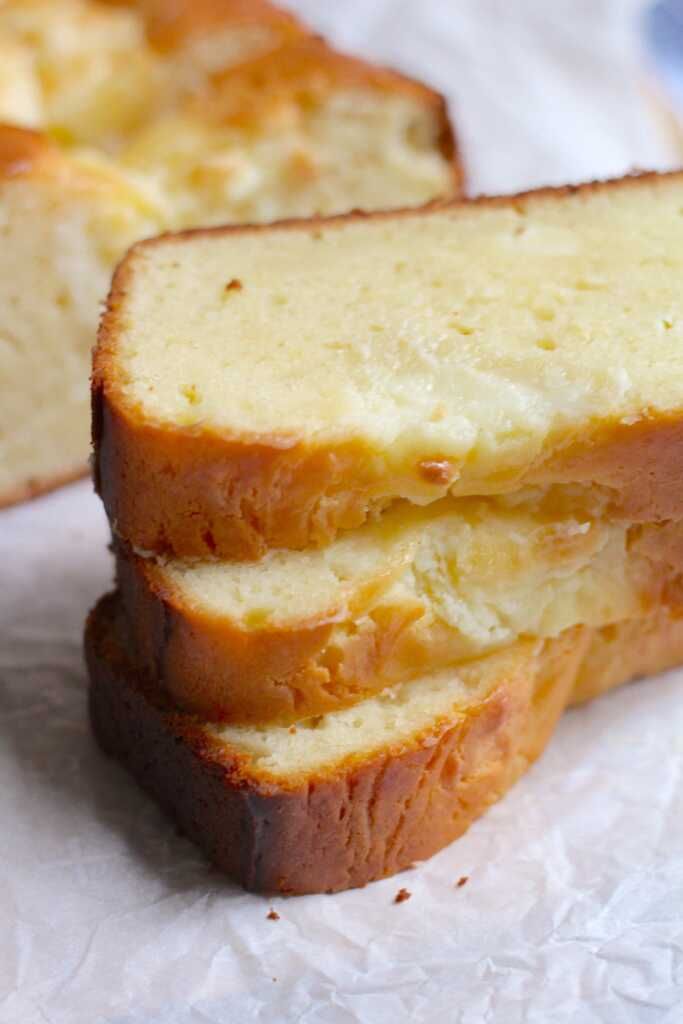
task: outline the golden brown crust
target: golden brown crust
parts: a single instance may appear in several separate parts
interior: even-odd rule
[[[123,597],[128,640],[137,665],[164,687],[178,706],[210,720],[237,723],[288,723],[350,706],[398,680],[383,674],[394,656],[417,662],[426,655],[409,634],[410,627],[421,611],[404,605],[380,608],[371,619],[373,627],[351,636],[340,651],[329,645],[334,626],[330,620],[304,622],[295,625],[251,631],[222,616],[188,606],[182,594],[167,583],[149,560],[125,554],[117,544],[117,581]]]
[[[395,873],[431,855],[463,833],[475,819],[497,800],[541,753],[586,664],[591,666],[593,693],[683,660],[683,619],[671,619],[662,611],[643,623],[614,628],[610,653],[590,662],[596,649],[596,634],[580,627],[551,642],[506,675],[484,701],[398,749],[389,749],[286,786],[257,776],[245,757],[212,739],[194,718],[174,712],[163,696],[132,670],[112,627],[118,599],[110,594],[91,614],[86,631],[86,652],[90,675],[90,705],[94,731],[104,751],[118,758],[217,866],[249,890],[292,894],[335,891],[358,886]]]
[[[236,232],[310,230],[313,223],[329,228],[360,218],[421,216],[423,211],[405,210],[391,213],[354,213],[332,218],[281,222],[277,225],[215,228],[162,236],[134,247],[116,270],[95,353],[93,377],[93,432],[96,486],[119,536],[136,548],[184,557],[211,556],[241,560],[259,559],[269,548],[302,548],[328,543],[338,531],[361,525],[371,510],[405,492],[406,480],[388,478],[375,453],[359,439],[320,445],[295,436],[242,437],[223,434],[205,427],[155,423],[124,398],[116,365],[117,336],[136,259],[149,247],[195,237]],[[611,514],[641,522],[678,518],[683,503],[683,402],[681,410],[666,416],[653,415],[636,423],[604,422],[594,425],[579,442],[547,450],[509,485],[510,489],[548,481],[599,485],[612,492]],[[466,204],[521,205],[532,196],[559,196],[607,188],[628,187],[635,181],[664,179],[681,174],[649,175],[522,194],[440,204],[455,208]],[[423,479],[424,460],[415,464],[415,480]]]
[[[683,406],[677,415],[651,417],[632,424],[606,424],[590,435],[552,453],[532,470],[528,481],[535,484],[558,483],[597,483],[613,493],[612,511],[617,516],[634,521],[663,521],[680,518],[683,505]]]
[[[116,543],[117,581],[122,595],[128,642],[137,666],[166,690],[176,705],[209,720],[237,723],[288,723],[348,707],[397,682],[425,675],[454,665],[458,631],[437,622],[425,633],[413,628],[425,610],[418,601],[398,601],[368,610],[362,631],[350,617],[348,633],[339,638],[337,616],[326,612],[284,625],[252,629],[235,620],[192,603],[153,560],[137,557]],[[658,607],[683,608],[683,522],[674,522],[659,526],[633,527],[629,532],[629,557],[638,558],[640,609]]]
[[[46,134],[36,131],[8,124],[0,123],[0,180],[24,177],[52,164],[59,156],[59,150]]]
[[[147,35],[151,45],[163,51],[173,50],[195,35],[210,33],[224,26],[269,26],[276,32],[278,39],[283,40],[306,33],[306,29],[294,15],[264,0],[105,0],[115,6],[132,7],[139,11],[145,20]]]
[[[12,186],[18,182],[30,188],[49,183],[56,189],[63,188],[65,198],[75,203],[81,194],[86,193],[96,196],[104,191],[120,194],[128,188],[136,189],[134,183],[127,181],[114,163],[84,159],[76,152],[59,146],[47,132],[37,131],[0,122],[0,186]],[[142,198],[143,193],[135,192],[136,197]]]
[[[328,45],[322,37],[306,33],[270,52],[247,60],[215,75],[214,82],[234,86],[239,90],[241,80],[247,92],[260,92],[266,101],[273,95],[293,94],[308,102],[320,98],[341,87],[350,88],[360,86],[379,91],[404,93],[431,107],[437,103],[438,94],[425,85],[392,70],[340,52]]]
[[[624,657],[627,657],[627,669],[635,676],[655,675],[683,662],[683,620],[678,612],[670,615],[665,612],[651,615],[643,619],[620,623],[595,631],[578,667],[569,705],[580,705],[601,695],[621,684],[624,680]]]
[[[95,484],[116,533],[135,548],[186,557],[216,556],[241,560],[257,560],[271,547],[303,548],[328,542],[338,530],[360,526],[367,516],[368,495],[375,483],[368,452],[358,443],[326,451],[274,437],[271,442],[243,443],[199,428],[187,429],[147,422],[139,412],[119,406],[106,333],[95,354],[92,401]]]
[[[459,159],[444,97],[424,84],[392,70],[340,52],[329,46],[323,38],[309,34],[300,34],[279,47],[232,67],[212,77],[209,101],[214,112],[218,109],[226,122],[249,124],[255,118],[260,119],[266,111],[286,100],[294,101],[304,109],[322,102],[330,94],[339,90],[367,89],[371,92],[403,95],[412,99],[424,109],[432,111],[439,129],[439,143],[442,154],[453,166],[453,194],[461,194],[463,186],[463,170]],[[208,97],[201,97],[200,104],[206,103]]]

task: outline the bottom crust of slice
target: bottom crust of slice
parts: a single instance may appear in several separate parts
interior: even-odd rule
[[[580,627],[544,644],[523,646],[524,656],[500,661],[506,668],[481,698],[410,739],[305,775],[281,780],[259,769],[251,754],[225,742],[193,716],[177,712],[153,685],[137,674],[119,640],[117,595],[107,595],[87,620],[85,647],[90,677],[90,711],[95,734],[104,751],[120,760],[212,862],[249,891],[294,894],[340,891],[391,875],[431,855],[462,834],[491,804],[495,803],[542,752],[563,709],[635,677],[659,671],[683,661],[683,620],[661,611],[645,619],[595,631]]]

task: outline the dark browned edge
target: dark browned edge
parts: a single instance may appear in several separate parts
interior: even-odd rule
[[[101,599],[86,623],[85,650],[90,679],[89,703],[92,726],[100,747],[119,760],[211,862],[244,888],[253,892],[295,894],[332,892],[360,886],[395,873],[430,855],[464,832],[477,817],[506,790],[522,770],[522,760],[511,758],[511,745],[523,746],[529,706],[503,684],[468,715],[427,729],[431,743],[415,736],[407,746],[390,747],[354,763],[352,759],[288,785],[250,772],[249,759],[210,737],[196,717],[177,712],[155,686],[134,670],[117,637],[118,595],[110,594]],[[544,728],[533,735],[533,749],[524,764],[539,754],[550,732]],[[448,813],[434,813],[432,797],[447,801]],[[550,719],[550,728],[564,705],[563,692]]]
[[[213,738],[198,719],[176,711],[158,689],[135,670],[120,641],[117,626],[119,595],[111,594],[100,600],[86,624],[85,650],[90,676],[90,709],[94,732],[103,750],[118,759],[219,869],[250,891],[295,894],[339,891],[392,875],[428,857],[464,833],[472,822],[498,800],[543,750],[579,681],[578,700],[586,700],[636,676],[665,670],[683,658],[683,619],[661,607],[645,619],[628,621],[605,630],[571,629],[539,650],[523,650],[504,663],[496,662],[483,696],[460,715],[449,715],[404,741],[289,780],[259,772],[248,756]]]

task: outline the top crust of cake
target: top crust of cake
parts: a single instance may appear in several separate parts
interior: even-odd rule
[[[389,214],[186,233],[141,244],[131,252],[116,274],[95,357],[94,394],[97,481],[116,531],[142,549],[237,558],[257,557],[270,547],[300,547],[328,541],[338,529],[357,525],[392,501],[403,498],[423,505],[441,497],[506,493],[532,482],[597,484],[611,492],[613,512],[646,521],[679,517],[683,484],[679,453],[683,429],[683,300],[680,293],[683,175],[655,175]]]
[[[181,0],[103,0],[113,6],[127,7],[138,11],[144,20],[147,37],[151,45],[162,50],[172,50],[198,34],[207,34],[223,27],[254,27],[267,28],[273,34],[271,38],[280,41],[308,33],[295,16],[264,0],[194,0],[190,3]]]

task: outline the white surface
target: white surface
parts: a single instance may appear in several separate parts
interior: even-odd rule
[[[317,1024],[399,1024],[409,1021],[515,1024],[681,1024],[683,1010],[683,675],[675,674],[629,687],[565,718],[550,749],[529,775],[464,838],[430,862],[398,878],[339,896],[270,901],[241,893],[210,869],[118,768],[99,755],[88,732],[80,646],[83,616],[112,578],[103,514],[85,482],[0,517],[0,1024],[205,1024],[248,1021]],[[334,4],[305,0],[298,5],[347,45],[424,75],[455,97],[474,190],[511,189],[552,180],[588,177],[671,160],[631,67],[628,15],[638,4],[603,0],[343,0]],[[402,885],[413,895],[396,907],[392,898]],[[271,905],[282,915],[277,923],[265,919]],[[471,876],[463,889],[453,887],[460,875]]]
[[[336,0],[290,0],[286,5],[299,11],[342,47],[418,75],[448,96],[453,109],[472,191],[497,192],[623,173],[638,167],[665,167],[677,161],[669,139],[661,133],[661,119],[653,117],[640,66],[641,47],[637,21],[648,0]]]

